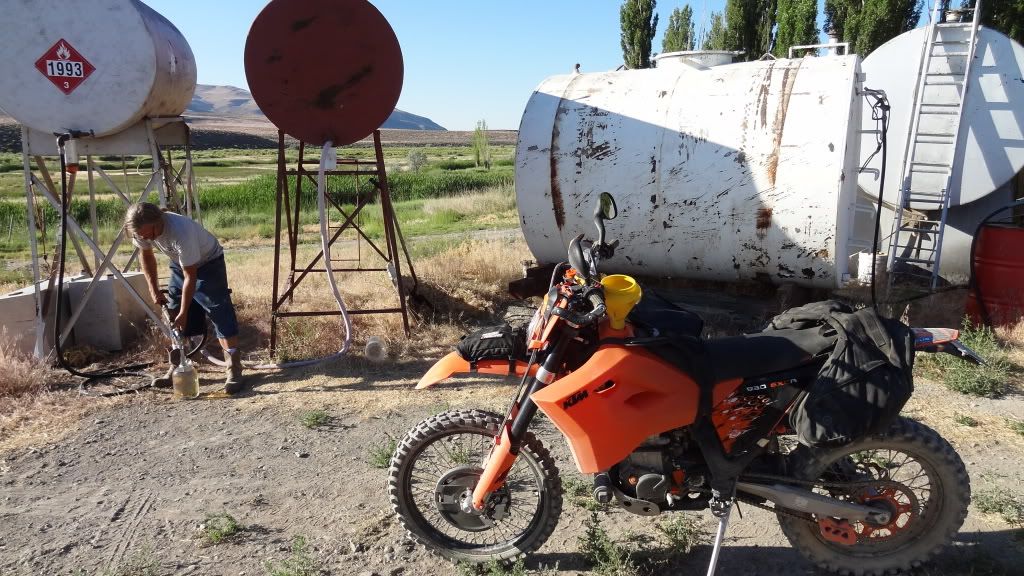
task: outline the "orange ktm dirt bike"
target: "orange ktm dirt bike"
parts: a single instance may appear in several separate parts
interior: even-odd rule
[[[416,387],[426,388],[458,372],[521,374],[520,387],[505,416],[474,410],[451,410],[419,422],[400,442],[390,463],[388,491],[393,508],[408,532],[427,548],[455,561],[483,562],[508,560],[540,548],[556,527],[562,508],[562,484],[553,457],[528,429],[539,408],[565,436],[579,472],[593,476],[593,498],[645,517],[678,511],[709,509],[719,523],[708,573],[713,575],[732,507],[739,501],[774,511],[787,539],[810,561],[832,571],[855,575],[887,574],[922,564],[950,542],[966,517],[971,485],[963,463],[950,444],[927,426],[897,415],[912,391],[910,367],[899,363],[900,355],[912,365],[914,351],[948,352],[981,364],[981,358],[958,341],[955,329],[911,329],[893,320],[880,321],[871,309],[855,312],[836,303],[799,308],[776,317],[772,328],[756,334],[710,340],[700,339],[700,319],[669,304],[645,310],[636,283],[623,275],[598,278],[598,264],[612,255],[618,243],[605,244],[605,221],[616,217],[615,199],[603,193],[594,214],[599,238],[593,244],[578,236],[569,245],[568,262],[556,267],[549,290],[522,340],[504,328],[481,334],[433,366]]]

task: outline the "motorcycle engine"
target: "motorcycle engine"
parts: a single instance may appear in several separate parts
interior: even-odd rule
[[[689,508],[690,499],[687,494],[690,490],[704,483],[704,474],[696,454],[688,454],[688,441],[684,434],[675,431],[670,433],[649,438],[613,469],[613,478],[623,493],[629,496],[663,506],[667,503],[672,508]]]
[[[668,439],[657,436],[648,439],[616,467],[616,479],[621,490],[625,493],[636,498],[653,502],[664,502],[670,486],[671,470],[667,465],[665,449],[671,443]]]

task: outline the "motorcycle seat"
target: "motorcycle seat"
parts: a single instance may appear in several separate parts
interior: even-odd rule
[[[706,360],[716,382],[732,379],[762,375],[794,368],[808,364],[833,347],[837,338],[835,332],[827,327],[820,328],[772,330],[753,334],[703,341]]]

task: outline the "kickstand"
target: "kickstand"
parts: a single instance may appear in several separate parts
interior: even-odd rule
[[[708,569],[707,576],[714,576],[719,558],[720,549],[724,540],[725,533],[728,525],[733,503],[730,501],[720,515],[716,514],[719,519],[719,524],[715,539],[712,555]]]

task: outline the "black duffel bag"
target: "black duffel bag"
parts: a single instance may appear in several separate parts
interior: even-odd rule
[[[836,330],[838,337],[834,350],[809,388],[790,413],[789,422],[802,444],[811,447],[827,447],[847,444],[869,435],[886,431],[911,396],[913,389],[913,332],[901,322],[879,316],[873,308],[865,308],[855,312],[843,304],[830,301],[810,305],[789,311],[773,320],[772,327],[812,327],[827,324]]]
[[[471,367],[476,368],[476,363],[483,360],[491,360],[502,359],[509,362],[510,373],[514,371],[515,361],[524,361],[528,359],[526,351],[527,347],[525,329],[521,328],[514,328],[507,324],[486,327],[465,335],[461,339],[456,348],[462,358],[470,363]]]

